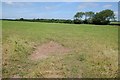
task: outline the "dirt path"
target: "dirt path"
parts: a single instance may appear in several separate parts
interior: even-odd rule
[[[37,60],[42,58],[46,58],[48,55],[55,54],[61,54],[70,52],[70,49],[66,48],[65,47],[61,45],[56,42],[51,41],[49,42],[39,46],[37,46],[35,52],[34,50],[31,56],[30,54],[30,59],[33,60]]]

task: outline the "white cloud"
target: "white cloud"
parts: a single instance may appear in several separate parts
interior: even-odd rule
[[[78,7],[78,9],[83,9],[89,7],[87,8],[92,8],[98,6],[100,4],[94,3],[82,3],[84,4],[80,4]]]
[[[117,17],[118,15],[118,11],[116,11],[114,12]]]
[[[111,8],[113,6],[109,4],[106,5],[104,5],[103,8]]]
[[[45,6],[45,9],[48,10],[54,9],[54,7],[50,6]]]
[[[5,2],[6,4],[11,5],[14,3],[10,1],[7,2]]]
[[[17,2],[7,1],[9,2],[4,2],[5,4],[13,6],[22,6],[31,5],[33,3],[25,2]]]

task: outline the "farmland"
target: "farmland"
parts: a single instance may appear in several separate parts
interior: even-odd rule
[[[2,21],[2,26],[3,58],[3,64],[2,73],[3,77],[18,77],[22,78],[37,77],[46,77],[44,78],[53,77],[57,77],[59,78],[64,77],[68,78],[72,77],[83,78],[113,78],[117,76],[118,64],[118,26],[102,25],[79,24],[73,24],[51,23],[30,22],[14,21]],[[41,54],[46,57],[38,57],[41,56],[40,53]],[[46,55],[42,54],[43,51]],[[36,55],[35,52],[39,52]],[[37,60],[36,58],[37,55]]]

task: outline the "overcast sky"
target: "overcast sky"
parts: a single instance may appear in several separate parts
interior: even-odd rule
[[[105,9],[110,9],[114,11],[117,16],[118,14],[118,3],[116,2],[3,2],[2,5],[2,18],[12,18],[14,19],[23,17],[24,18],[51,18],[68,19],[73,19],[73,15],[74,16],[76,12],[81,11],[85,12],[90,11],[98,12]]]

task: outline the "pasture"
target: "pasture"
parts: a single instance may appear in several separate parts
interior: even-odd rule
[[[61,77],[70,78],[72,77],[77,78],[113,78],[117,76],[118,66],[118,26],[103,25],[77,24],[71,24],[49,23],[31,22],[13,21],[2,21],[2,26],[3,58],[3,64],[2,73],[3,77],[18,77],[22,78],[37,77],[41,77],[48,78],[52,77],[63,78]]]

